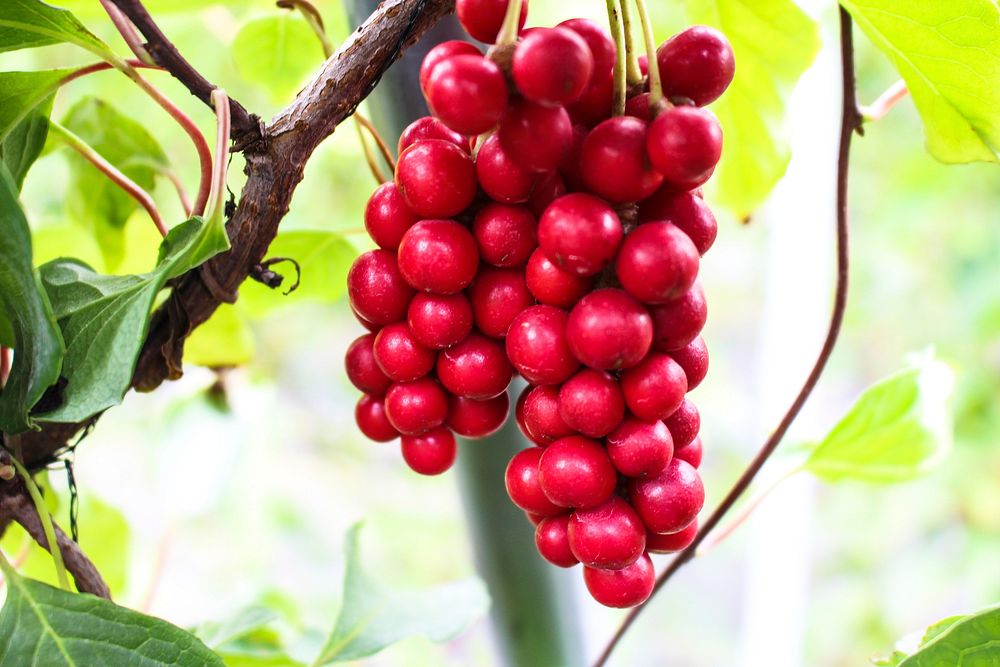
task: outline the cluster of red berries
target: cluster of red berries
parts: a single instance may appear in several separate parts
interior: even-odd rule
[[[433,116],[418,119],[401,134],[395,180],[376,189],[367,206],[364,224],[378,248],[360,256],[349,273],[349,296],[356,316],[371,332],[354,341],[347,354],[347,376],[364,393],[355,411],[359,428],[374,441],[400,438],[404,460],[418,473],[439,474],[451,466],[457,453],[454,433],[473,439],[499,430],[509,414],[508,385],[516,372],[530,384],[516,402],[517,425],[534,444],[513,457],[505,474],[508,494],[536,525],[537,549],[546,560],[565,568],[583,562],[586,587],[598,602],[619,608],[640,604],[650,595],[655,575],[648,554],[679,551],[693,540],[705,495],[697,470],[702,458],[699,411],[685,395],[707,375],[708,353],[700,334],[707,315],[704,293],[696,281],[701,257],[714,242],[718,225],[699,192],[720,158],[722,137],[716,116],[702,107],[722,95],[735,73],[731,46],[718,31],[697,25],[672,37],[656,53],[667,101],[651,105],[648,85],[630,89],[625,116],[612,116],[616,51],[609,33],[588,19],[571,19],[556,27],[522,30],[516,45],[494,46],[486,56],[471,42],[447,41],[428,52],[419,79]],[[457,0],[457,16],[471,36],[487,44],[497,41],[508,0]]]

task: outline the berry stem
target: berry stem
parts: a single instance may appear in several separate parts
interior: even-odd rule
[[[11,349],[0,345],[0,391],[5,386],[11,370]]]
[[[695,556],[698,548],[745,492],[782,440],[817,384],[833,352],[840,333],[846,308],[849,278],[848,181],[851,141],[854,133],[859,132],[863,121],[857,100],[851,15],[840,7],[840,31],[843,99],[837,174],[837,276],[833,310],[826,338],[812,369],[794,401],[772,434],[720,504],[703,525],[692,543],[671,562],[657,580],[650,598],[656,595],[676,572]],[[604,667],[618,644],[648,603],[632,609],[593,666]]]
[[[179,176],[175,170],[171,168],[162,168],[158,171],[171,182],[177,193],[184,212],[185,216],[191,217],[193,208],[192,203],[185,187]]]
[[[60,587],[67,592],[72,592],[63,558],[61,549],[58,544],[52,521],[43,497],[29,472],[17,458],[11,455],[11,460],[18,473],[22,478],[26,488],[34,504],[45,535],[46,547],[51,553]]]
[[[396,168],[396,162],[388,145],[375,126],[369,119],[359,112],[355,112],[354,116],[357,123],[369,133],[376,143],[382,156],[390,168],[390,170],[394,172]]]
[[[614,67],[614,93],[613,116],[624,116],[627,90],[627,59],[624,28],[623,27],[621,9],[622,4],[620,0],[606,0],[609,22],[616,49],[616,59]]]
[[[649,104],[650,109],[655,117],[658,108],[664,97],[660,73],[657,58],[657,50],[652,23],[645,0],[635,0],[642,28],[648,62],[648,71],[650,95]],[[622,4],[627,5],[627,0]]]
[[[217,124],[216,148],[211,180],[209,203],[210,207],[206,217],[212,219],[224,216],[225,206],[227,166],[229,161],[229,153],[228,149],[231,127],[231,113],[228,95],[222,88],[215,88],[211,94],[211,100],[216,112]]]
[[[357,120],[357,113],[356,116],[355,128],[368,166],[373,176],[379,184],[385,183],[390,180],[383,170],[368,140],[361,122]]]
[[[334,47],[326,32],[322,16],[318,9],[312,3],[307,0],[277,0],[276,4],[278,7],[293,10],[298,10],[303,16],[307,23],[319,40],[321,44],[325,58],[329,58],[334,52]]]
[[[872,122],[880,120],[902,100],[908,95],[909,91],[904,81],[900,80],[895,83],[891,86],[870,105],[861,107],[861,111],[865,122]]]
[[[640,83],[642,79],[642,75],[635,48],[634,39],[634,32],[632,26],[632,14],[628,0],[620,0],[620,4],[622,21],[622,29],[624,37],[624,46],[626,62],[626,80],[629,85],[634,85]]]
[[[522,0],[508,0],[507,8],[503,23],[496,42],[497,46],[512,45],[516,43],[519,31],[521,9],[522,5]]]
[[[110,62],[102,61],[78,68],[59,81],[59,87],[77,79],[93,73],[114,69],[114,67]],[[133,67],[139,69],[149,69],[163,71],[159,66],[147,64],[137,59],[128,59],[124,62]]]
[[[146,49],[142,39],[136,28],[120,9],[108,0],[99,0],[112,22],[132,52],[141,63],[150,66],[155,66],[155,62]]]

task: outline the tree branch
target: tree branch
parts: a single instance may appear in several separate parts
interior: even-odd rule
[[[818,382],[833,352],[842,326],[847,300],[849,272],[848,221],[848,178],[850,151],[853,134],[862,128],[862,118],[857,101],[851,16],[841,6],[840,11],[840,26],[843,100],[837,175],[837,277],[833,311],[825,341],[811,371],[795,399],[775,430],[717,508],[704,523],[693,542],[672,561],[657,580],[650,599],[665,585],[676,572],[694,557],[699,546],[748,489],[756,476],[776,449],[799,413]],[[593,666],[603,667],[618,644],[644,608],[645,604],[632,610]]]

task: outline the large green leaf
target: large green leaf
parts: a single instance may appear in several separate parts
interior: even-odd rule
[[[90,595],[68,593],[45,584],[21,577],[5,560],[0,560],[8,590],[5,603],[0,613],[0,667],[93,667],[99,665],[127,665],[134,667],[223,667],[223,661],[194,636],[162,620],[141,614]]]
[[[952,431],[948,402],[954,382],[950,368],[939,361],[927,358],[913,368],[903,371],[872,386],[862,394],[846,415],[811,453],[804,468],[828,481],[851,479],[887,483],[911,479],[921,474],[941,459],[950,448]]]
[[[997,665],[997,657],[1000,653],[1000,606],[995,606],[975,614],[950,617],[928,628],[916,649],[911,652],[897,649],[891,656],[877,661],[873,664],[888,667],[988,667]]]
[[[201,264],[214,255],[228,248],[228,241],[220,224],[209,223],[200,218],[193,218],[173,229],[163,242],[157,266],[152,272],[141,275],[112,276],[99,274],[80,262],[70,259],[55,260],[41,267],[42,281],[52,303],[67,346],[67,351],[62,374],[67,381],[60,406],[38,418],[48,421],[79,421],[119,403],[129,386],[136,361],[147,331],[149,316],[158,293],[168,281]]]
[[[452,583],[421,591],[399,594],[389,593],[363,570],[359,544],[360,525],[355,525],[348,533],[346,549],[347,561],[341,612],[335,626],[313,667],[352,660],[371,655],[406,637],[421,635],[438,642],[445,641],[457,635],[473,620],[485,613],[490,601],[482,581],[472,580]]]
[[[308,74],[320,66],[324,58],[321,44],[304,19],[296,13],[284,13],[250,20],[240,29],[231,46],[232,56],[241,75],[249,82],[262,85],[275,100],[282,100],[300,88]]]
[[[65,349],[50,303],[39,282],[39,276],[33,266],[30,234],[27,222],[18,200],[14,182],[5,165],[0,162],[0,342],[15,348],[14,362],[8,382],[0,395],[0,430],[11,434],[24,431],[34,426],[28,413],[42,396],[46,389],[57,381]]]
[[[48,118],[51,111],[54,93],[62,79],[73,70],[63,69],[34,72],[0,72],[0,153],[19,189],[29,168],[41,153],[48,131]]]
[[[866,34],[890,59],[906,83],[925,125],[928,149],[935,158],[945,163],[962,163],[974,161],[997,161],[1000,156],[1000,41],[1000,8],[995,0],[951,0],[935,2],[915,2],[911,0],[843,0],[843,4]]]
[[[69,11],[45,3],[38,0],[4,0],[0,5],[0,52],[37,47],[64,42],[76,44],[99,55],[111,53],[109,47],[94,35]]]

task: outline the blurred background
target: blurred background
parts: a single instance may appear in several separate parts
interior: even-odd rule
[[[189,627],[230,616],[250,604],[278,610],[289,636],[332,625],[339,603],[345,530],[361,519],[366,566],[393,587],[413,588],[475,574],[473,551],[455,473],[424,479],[406,469],[396,446],[368,443],[352,423],[356,394],[342,371],[344,349],[362,332],[342,296],[347,267],[367,245],[361,213],[375,183],[366,169],[355,129],[347,123],[316,152],[282,229],[293,231],[271,255],[293,255],[303,263],[303,290],[287,299],[253,283],[189,344],[186,376],[151,395],[133,395],[106,414],[76,452],[81,544],[106,574],[118,601]],[[896,640],[946,616],[972,611],[1000,601],[1000,224],[1000,186],[995,165],[943,166],[926,154],[919,117],[907,99],[855,142],[851,175],[852,289],[843,338],[821,385],[762,479],[775,478],[793,465],[795,445],[821,438],[867,385],[905,366],[908,356],[931,347],[956,370],[955,447],[949,457],[920,480],[898,485],[826,484],[801,475],[781,487],[729,541],[686,567],[650,605],[611,662],[623,666],[854,666],[890,650]],[[719,209],[720,238],[701,266],[711,315],[704,335],[713,354],[710,376],[693,396],[702,414],[708,508],[723,495],[791,401],[819,348],[827,324],[833,283],[835,162],[840,100],[836,7],[830,2],[799,2],[820,25],[822,49],[790,98],[786,128],[792,156],[787,175],[748,222]],[[286,104],[323,59],[320,47],[301,18],[263,1],[156,0],[147,3],[166,33],[204,74],[265,119]],[[127,221],[120,256],[110,256],[97,245],[83,203],[69,196],[68,151],[54,146],[28,176],[22,198],[34,229],[37,262],[71,253],[108,272],[146,272],[155,260],[158,239],[150,220],[137,212]],[[57,120],[85,96],[99,96],[157,138],[189,189],[195,189],[196,161],[181,132],[125,78],[110,71],[72,83],[56,100]],[[363,663],[387,667],[499,665],[489,625],[484,619],[447,645],[410,638]],[[595,657],[623,615],[590,601],[577,570],[554,573],[570,590],[585,657]],[[882,55],[857,33],[860,100],[870,103],[897,78]],[[0,55],[4,69],[35,69],[89,63],[87,56],[66,46]],[[604,3],[533,0],[528,25],[550,25],[576,15],[603,20]],[[210,133],[214,118],[165,74],[149,75]],[[125,51],[95,2],[75,0],[66,4],[100,36]],[[329,34],[338,43],[354,29],[341,2],[318,0]],[[155,196],[172,219],[181,220],[169,180],[159,179]],[[680,27],[668,9],[654,6],[658,42]],[[65,472],[55,468],[48,477],[60,497],[59,518],[68,526]],[[243,177],[239,155],[233,160],[229,185],[238,194]],[[51,564],[29,559],[30,573],[50,578]],[[16,556],[20,537],[11,533],[2,546]],[[195,363],[239,366],[217,373]]]

